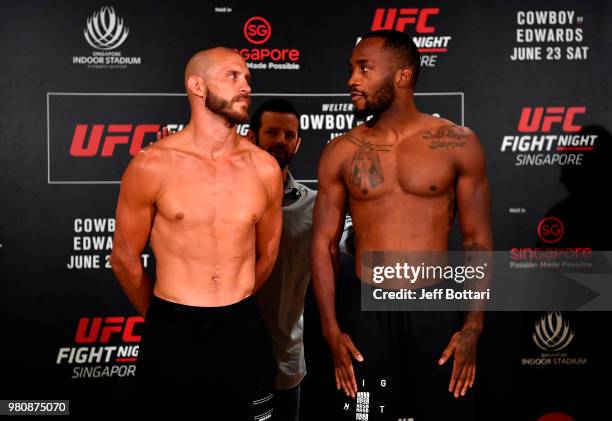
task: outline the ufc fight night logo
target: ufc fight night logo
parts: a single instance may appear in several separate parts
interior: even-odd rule
[[[438,28],[434,25],[435,19],[440,13],[440,8],[376,8],[370,30],[396,30],[401,32],[405,32],[410,35],[414,34],[412,38],[421,55],[421,67],[436,67],[438,57],[437,53],[444,53],[448,52],[448,45],[453,37],[445,35],[446,36],[435,35]]]
[[[521,110],[517,120],[516,134],[503,136],[501,144],[501,152],[517,153],[515,157],[515,166],[523,166],[582,165],[585,152],[594,151],[598,136],[594,134],[581,133],[587,112],[586,105],[575,105],[565,106],[561,105],[545,106],[539,105],[537,106],[525,106]]]
[[[136,332],[137,328],[144,323],[144,319],[139,316],[126,317],[122,316],[111,316],[107,317],[80,317],[74,341],[76,346],[59,348],[56,360],[56,365],[67,365],[71,367],[71,378],[114,378],[131,377],[135,375],[136,369],[135,363],[138,357],[141,335]]]

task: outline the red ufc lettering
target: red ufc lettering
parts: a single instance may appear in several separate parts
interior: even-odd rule
[[[398,9],[394,8],[385,9],[379,7],[375,12],[374,18],[371,29],[373,30],[390,29],[394,29],[403,33],[407,25],[417,23],[415,28],[417,33],[435,33],[435,26],[427,26],[427,20],[429,16],[439,14],[439,8],[426,8],[422,9],[412,8],[403,8],[399,9],[399,18],[398,15]]]
[[[113,156],[116,146],[122,144],[130,144],[129,152],[133,157],[142,149],[144,138],[147,133],[155,133],[159,131],[160,125],[150,124],[146,124],[136,125],[132,133],[132,124],[110,124],[106,130],[107,135],[103,137],[104,129],[104,124],[93,124],[88,138],[87,139],[88,124],[77,124],[74,133],[70,149],[70,155],[77,157],[90,157],[97,156],[108,157]],[[100,153],[100,144],[103,145]]]
[[[146,133],[157,133],[160,129],[160,125],[151,125],[144,124],[136,126],[129,152],[134,157],[142,148],[143,141]]]
[[[582,114],[586,113],[586,107],[582,106],[574,106],[572,107],[546,107],[546,109],[543,107],[526,107],[522,110],[518,126],[518,131],[521,132],[531,133],[540,131],[543,132],[550,132],[554,123],[562,123],[562,129],[566,132],[578,132],[582,127],[578,125],[574,125],[573,121],[576,114]]]
[[[123,342],[139,342],[142,336],[134,334],[134,329],[136,324],[145,322],[143,318],[139,316],[129,317],[126,322],[124,317],[120,316],[118,317],[95,317],[92,319],[86,317],[80,319],[75,338],[75,343],[93,343],[97,342],[104,343],[108,343],[113,335],[121,334],[121,338]]]
[[[134,328],[136,324],[144,322],[144,318],[140,316],[133,316],[128,318],[125,327],[122,338],[123,342],[139,342],[142,336],[134,334]]]
[[[567,132],[579,132],[582,128],[581,126],[575,125],[573,123],[574,116],[577,114],[586,114],[586,107],[582,106],[583,107],[574,106],[576,107],[568,107],[563,124],[563,130]]]
[[[91,321],[91,325],[88,333],[87,329],[90,323],[90,319],[86,317],[80,319],[78,324],[77,331],[75,338],[75,343],[93,343],[97,341],[97,340],[102,322],[102,317],[96,317]]]
[[[126,144],[130,141],[129,134],[130,131],[131,133],[132,125],[128,125],[110,124],[108,128],[108,133],[127,133],[121,136],[106,136],[104,144],[102,150],[101,156],[106,157],[113,155],[114,149],[116,144]]]
[[[88,125],[84,124],[78,124],[75,129],[72,142],[70,149],[70,156],[87,157],[96,156],[100,143],[104,127],[102,124],[97,124],[93,125],[87,146],[85,148],[85,141]]]

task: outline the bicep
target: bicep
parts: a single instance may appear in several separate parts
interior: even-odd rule
[[[477,138],[473,140],[475,143],[461,164],[459,176],[457,182],[457,190],[456,194],[459,225],[464,236],[484,235],[490,237],[490,193],[488,181],[486,173],[486,164],[482,148]]]
[[[140,252],[144,247],[149,237],[155,213],[154,208],[154,197],[151,185],[152,181],[150,177],[145,177],[137,163],[130,163],[122,179],[116,212],[116,219],[115,236],[119,247],[126,244]]]
[[[343,224],[346,212],[346,205],[347,195],[346,188],[342,179],[341,166],[329,153],[323,155],[319,164],[318,177],[318,189],[317,196],[313,213],[313,241],[338,242],[342,232]]]
[[[280,234],[282,227],[282,203],[283,187],[282,176],[276,167],[271,173],[269,180],[270,189],[269,190],[269,198],[265,209],[256,225],[256,238],[257,248],[260,250],[270,245],[274,246],[280,239]]]

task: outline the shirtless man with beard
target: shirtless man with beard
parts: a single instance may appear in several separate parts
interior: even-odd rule
[[[372,312],[360,311],[361,264],[362,253],[368,251],[444,251],[448,249],[448,239],[456,212],[466,250],[491,250],[490,201],[483,149],[474,133],[447,120],[421,113],[416,109],[413,96],[420,65],[418,50],[409,36],[397,31],[385,30],[368,33],[354,48],[350,62],[349,88],[357,117],[373,115],[372,119],[330,142],[323,151],[318,170],[319,188],[314,213],[311,256],[314,285],[320,312],[323,332],[334,358],[336,386],[344,391],[339,410],[347,419],[392,420],[414,417],[416,421],[474,420],[473,394],[466,394],[475,381],[477,342],[483,326],[483,311],[469,311],[464,314],[448,311]],[[355,272],[344,291],[339,291],[340,304],[336,307],[336,280],[338,276],[338,244],[347,207],[352,217],[355,233]]]
[[[267,406],[271,402],[276,360],[254,294],[269,276],[277,256],[282,224],[281,206],[283,185],[280,169],[273,157],[237,134],[235,125],[249,121],[247,111],[250,101],[250,74],[244,60],[235,51],[225,48],[215,48],[197,53],[187,63],[184,80],[191,109],[191,120],[184,129],[145,148],[130,162],[123,176],[116,212],[116,228],[111,262],[113,270],[129,299],[140,314],[145,315],[145,326],[137,364],[137,376],[146,395],[146,404],[149,410],[193,411],[211,419],[251,419],[255,416],[266,416]],[[140,254],[149,239],[156,259],[156,279],[153,283],[142,268]]]

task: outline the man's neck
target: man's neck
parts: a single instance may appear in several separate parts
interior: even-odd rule
[[[230,123],[226,118],[214,113],[207,109],[199,110],[192,110],[192,117],[190,122],[186,129],[188,128],[194,145],[199,152],[213,159],[221,157],[235,146],[237,139],[237,134],[235,125]]]
[[[386,130],[393,130],[401,133],[409,129],[420,118],[420,113],[417,109],[411,96],[410,98],[401,100],[396,99],[389,109],[378,115],[372,123],[371,127],[375,127],[382,128]]]

